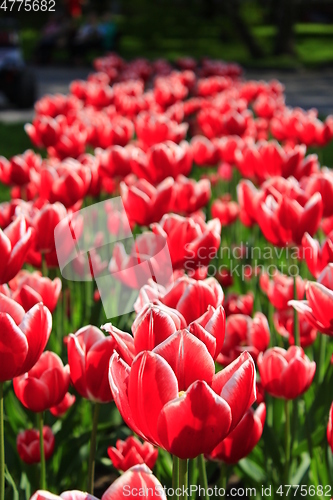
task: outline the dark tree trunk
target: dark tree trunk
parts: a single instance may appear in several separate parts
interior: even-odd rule
[[[274,51],[275,55],[280,55],[287,54],[294,55],[294,26],[296,15],[296,9],[295,0],[281,0],[278,4],[277,15],[277,32]]]
[[[239,4],[239,0],[227,0],[225,5],[227,14],[242,40],[247,47],[250,53],[253,58],[260,58],[263,56],[263,52],[261,48],[252,34],[248,26],[242,17],[240,13]]]

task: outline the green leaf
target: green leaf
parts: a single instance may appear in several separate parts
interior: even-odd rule
[[[293,484],[298,485],[302,483],[303,478],[308,470],[310,466],[311,461],[310,457],[308,453],[303,453],[302,455],[301,462],[297,467],[296,471],[291,478],[291,484]]]
[[[249,478],[253,480],[258,483],[265,483],[266,479],[266,473],[264,469],[263,469],[250,459],[248,458],[243,458],[238,464],[238,466],[245,475]]]

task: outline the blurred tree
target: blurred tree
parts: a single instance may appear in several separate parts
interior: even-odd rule
[[[244,19],[241,13],[240,4],[240,0],[227,0],[225,3],[226,12],[231,22],[234,26],[240,37],[248,49],[250,53],[253,58],[261,58],[263,55],[263,50],[257,42],[250,29],[250,28]]]
[[[294,55],[294,45],[295,41],[294,34],[294,26],[296,19],[296,0],[275,0],[275,10],[277,30],[277,35],[276,35],[274,51],[275,55],[289,54]]]

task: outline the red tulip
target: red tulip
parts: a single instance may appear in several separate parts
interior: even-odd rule
[[[311,196],[318,192],[321,194],[323,205],[323,217],[330,217],[333,213],[333,177],[331,171],[328,169],[322,169],[321,171],[310,176],[302,179],[302,185],[307,193]]]
[[[78,98],[73,95],[56,94],[54,95],[46,95],[39,99],[35,104],[34,108],[37,115],[43,115],[50,116],[54,118],[58,115],[67,115],[70,111],[80,109],[82,106],[82,102]]]
[[[222,304],[224,296],[223,291],[221,287],[215,278],[210,278],[198,281],[185,276],[176,279],[174,284],[167,288],[163,289],[152,284],[144,286],[141,290],[138,298],[135,304],[135,310],[139,312],[142,306],[150,300],[158,299],[167,306],[178,310],[185,319],[186,323],[189,324],[199,318],[207,312],[208,305],[217,308]]]
[[[98,159],[100,163],[100,170],[103,176],[110,178],[119,176],[122,178],[131,173],[131,156],[134,146],[130,144],[123,147],[117,145],[111,146],[106,149],[101,149],[97,148],[95,151],[95,154]]]
[[[226,289],[227,288],[233,285],[233,277],[231,273],[228,269],[223,268],[217,272],[216,275],[216,279],[218,280],[222,287]]]
[[[243,295],[239,295],[235,293],[229,293],[225,301],[224,306],[226,313],[227,317],[233,314],[242,314],[246,315],[251,316],[252,314],[254,299],[252,292],[248,292],[247,294]]]
[[[217,199],[212,202],[211,211],[212,217],[220,220],[222,226],[229,225],[234,223],[238,217],[239,213],[239,207],[237,203],[233,201],[226,199]]]
[[[67,392],[61,402],[57,405],[49,409],[52,415],[56,417],[60,417],[64,415],[73,404],[75,403],[76,397],[68,392]]]
[[[333,263],[329,263],[323,270],[320,274],[317,279],[317,282],[323,285],[331,290],[333,290]]]
[[[295,345],[294,334],[294,311],[290,308],[282,310],[276,311],[273,316],[274,325],[277,332],[284,337],[288,339],[290,345]],[[303,314],[299,312],[298,315],[298,319],[300,339],[300,345],[304,348],[314,343],[317,337],[317,330],[305,319]]]
[[[42,164],[42,157],[31,150],[26,150],[23,154],[14,156],[10,160],[9,164],[5,168],[7,172],[2,182],[13,185],[21,187],[26,187],[32,179],[32,172],[39,172]]]
[[[291,230],[292,237],[292,241],[299,245],[305,232],[308,232],[311,236],[317,231],[323,212],[323,205],[322,198],[319,192],[316,192],[303,206],[295,199],[291,199],[287,197],[283,197],[279,213],[279,222],[285,230]]]
[[[42,302],[50,311],[52,313],[56,307],[61,290],[62,284],[60,278],[56,278],[53,280],[42,276],[40,272],[36,271],[32,273],[24,270],[21,270],[14,279],[9,282],[10,289],[12,290],[12,298],[18,303],[24,307],[25,311],[27,311],[37,303]]]
[[[283,109],[284,105],[284,99],[276,99],[269,95],[265,94],[260,94],[253,104],[253,108],[255,113],[260,117],[271,119],[274,115],[277,109]]]
[[[295,308],[304,318],[307,322],[322,333],[333,336],[333,291],[320,283],[312,282],[308,281],[305,290],[306,296],[306,300],[292,300],[288,303]]]
[[[318,278],[319,275],[327,265],[329,262],[333,262],[333,233],[332,230],[321,246],[318,241],[314,239],[307,233],[305,233],[302,239],[303,255],[307,264],[309,270],[314,277]]]
[[[192,155],[189,145],[186,141],[182,141],[178,144],[168,140],[151,146],[146,152],[139,148],[133,148],[131,154],[131,168],[133,173],[139,178],[143,178],[147,180],[152,184],[156,184],[168,177],[176,178],[180,174],[189,175],[192,165]]]
[[[302,348],[296,346],[292,346],[287,350],[277,347],[270,348],[264,353],[260,353],[257,362],[262,384],[265,390],[274,397],[286,399],[294,399],[306,392],[312,383],[316,369],[316,363],[309,360]]]
[[[187,56],[183,57],[181,57],[177,58],[176,63],[181,69],[186,70],[186,69],[191,70],[195,70],[197,66],[197,62],[194,58]]]
[[[218,219],[214,219],[206,223],[199,217],[194,216],[186,218],[173,214],[166,214],[159,223],[153,224],[152,227],[154,234],[159,235],[166,239],[170,253],[171,259],[174,269],[179,269],[184,268],[189,271],[202,266],[207,266],[211,260],[216,254],[220,245],[221,224]]]
[[[153,270],[163,283],[170,279],[172,272],[172,267],[170,261],[170,256],[165,237],[161,237],[150,232],[144,232],[136,238],[129,255],[127,254],[123,244],[120,242],[115,244],[111,260],[109,266],[110,273],[115,273],[117,279],[124,283],[127,287],[138,290],[145,285],[152,279],[152,275],[151,266],[153,266]]]
[[[179,79],[177,74],[172,73],[167,77],[165,76],[156,78],[154,82],[154,96],[157,103],[165,109],[166,108],[185,98],[188,93],[188,89]]]
[[[134,340],[135,351],[138,355],[141,351],[148,350],[152,350],[178,330],[186,326],[185,320],[182,315],[176,310],[162,305],[147,304],[137,316],[132,325],[132,329]]]
[[[40,432],[35,429],[29,429],[19,433],[16,440],[17,450],[20,457],[25,463],[30,464],[40,463]],[[43,426],[44,449],[45,459],[48,460],[52,455],[54,450],[55,444],[55,440],[54,435],[51,428],[47,426]]]
[[[47,343],[52,327],[52,317],[48,309],[42,303],[37,304],[26,313],[22,307],[13,300],[0,293],[0,321],[2,336],[2,343],[3,347],[0,353],[0,382],[10,380],[27,372],[36,364],[42,353]]]
[[[293,140],[296,142],[304,143],[308,146],[323,145],[327,144],[332,139],[333,133],[331,125],[331,117],[327,117],[325,123],[321,122],[317,117],[318,111],[313,109],[306,111],[299,108],[288,108],[284,107],[281,111],[277,111],[271,122],[271,132],[279,141],[286,140]]]
[[[264,198],[264,193],[256,189],[252,182],[248,180],[241,180],[237,187],[237,196],[240,209],[239,217],[242,223],[247,226],[250,227],[257,222],[258,212],[258,208],[260,204]]]
[[[220,158],[219,151],[216,144],[208,139],[204,136],[194,136],[191,140],[191,148],[193,156],[193,160],[197,165],[201,166],[216,165]]]
[[[82,116],[84,127],[91,126],[91,135],[88,140],[92,147],[106,149],[112,146],[117,145],[125,147],[132,138],[134,133],[134,126],[132,121],[125,117],[114,113],[109,113],[106,111],[113,107],[111,106],[100,112],[88,112],[89,108],[85,108],[85,111]]]
[[[48,147],[54,145],[57,141],[58,137],[61,132],[60,125],[54,118],[45,116],[38,116],[34,119],[32,124],[29,123],[25,124],[25,131],[28,135],[32,143],[38,148],[43,147]]]
[[[46,253],[54,251],[55,247],[54,236],[54,229],[67,215],[67,211],[64,205],[60,201],[52,204],[46,203],[37,214],[33,221],[33,226],[36,232],[35,241],[35,247],[38,252]]]
[[[169,210],[173,192],[173,180],[170,176],[160,183],[156,188],[144,179],[139,179],[129,186],[124,182],[120,182],[120,191],[126,213],[130,221],[132,221],[140,225],[147,226],[154,222],[158,222]]]
[[[217,147],[219,151],[220,157],[223,162],[222,165],[228,165],[230,171],[232,165],[237,163],[236,159],[238,151],[242,149],[244,145],[244,140],[237,136],[226,136],[221,138],[214,140],[214,143]]]
[[[255,411],[251,407],[245,414],[239,423],[231,433],[206,457],[211,460],[221,460],[228,464],[234,464],[249,454],[257,444],[262,435],[266,416],[266,407],[264,403],[261,403]]]
[[[184,139],[188,128],[188,124],[184,123],[179,124],[166,116],[143,111],[137,117],[135,125],[136,133],[140,141],[142,141],[145,145],[149,146],[167,141],[171,141],[178,143]]]
[[[40,188],[43,199],[48,199],[51,203],[57,202],[61,202],[66,208],[70,208],[78,202],[82,200],[89,190],[91,179],[91,172],[89,167],[80,163],[72,158],[68,158],[61,163],[50,162],[41,172],[40,181]]]
[[[226,336],[221,351],[217,359],[218,362],[223,365],[227,365],[239,356],[242,351],[247,350],[251,355],[255,362],[260,352],[264,351],[268,348],[270,340],[270,331],[268,321],[264,314],[256,312],[253,319],[249,316],[242,314],[234,314],[228,317],[226,323]]]
[[[115,352],[111,359],[109,375],[111,389],[117,406],[125,421],[132,430],[153,444],[160,446],[180,458],[193,458],[202,453],[209,453],[237,424],[255,399],[255,370],[252,358],[246,352],[229,367],[215,375],[214,361],[203,343],[186,330],[182,330],[175,333],[152,351],[145,351],[136,356],[130,368]]]
[[[157,301],[154,303],[149,303],[145,305],[137,316],[132,325],[132,329],[133,337],[129,334],[118,329],[110,323],[105,324],[100,328],[109,333],[114,341],[114,348],[125,362],[130,365],[137,354],[145,350],[152,350],[178,330],[186,326],[185,320],[181,314],[176,310],[165,306]]]
[[[197,182],[182,175],[178,175],[173,186],[173,198],[170,211],[181,214],[192,214],[199,210],[207,204],[211,197],[211,185],[209,179],[202,179]]]
[[[259,279],[260,287],[274,307],[280,310],[287,309],[288,307],[288,302],[294,298],[294,278],[285,275],[276,270],[275,271],[271,278],[266,272],[262,272]],[[305,289],[305,283],[300,276],[296,276],[296,293],[299,300],[303,298]]]
[[[59,356],[50,351],[45,351],[40,357],[38,361],[33,368],[23,375],[15,378],[13,382],[15,394],[23,405],[30,410],[36,412],[42,412],[53,407],[58,405],[63,399],[69,387],[70,380],[69,369],[68,365],[64,366]]]
[[[109,447],[107,451],[114,467],[124,472],[136,465],[145,464],[151,469],[154,467],[158,456],[158,449],[151,445],[150,443],[146,442],[142,444],[136,437],[130,436],[124,441],[118,439],[116,443],[116,447]]]
[[[114,327],[109,323],[101,327],[106,331],[114,338],[116,345],[115,349],[126,363],[131,365],[133,360],[136,355],[145,350],[152,350],[169,338],[172,334],[186,326],[186,322],[183,316],[177,310],[167,307],[157,300],[155,302],[146,304],[136,318],[132,326],[132,331],[134,339],[126,333],[121,331]],[[205,344],[211,356],[215,359],[219,353],[223,344],[224,339],[225,321],[225,315],[222,305],[216,309],[209,305],[206,313],[188,325],[188,330]]]
[[[244,144],[243,147],[236,150],[235,157],[237,166],[244,177],[250,178],[255,177],[260,183],[275,176],[281,176],[287,178],[291,176],[299,178],[305,167],[303,164],[306,148],[304,145],[296,146],[292,148],[287,147],[283,148],[275,141],[260,141],[255,144]]]
[[[332,424],[333,420],[333,402],[330,408],[328,424],[327,425],[327,440],[333,454],[333,428]]]
[[[259,192],[249,181],[243,181],[239,184],[238,193],[238,199],[241,211],[240,218],[244,224],[250,225],[254,222],[258,223],[265,237],[273,244],[282,247],[293,241],[299,245],[305,232],[313,235],[318,228],[321,219],[323,206],[320,193],[316,193],[310,197],[301,187],[295,179],[284,179],[281,177],[275,177],[263,183]],[[248,214],[245,212],[249,206]]]
[[[68,361],[70,369],[70,375],[73,386],[81,396],[92,401],[97,402],[106,403],[112,401],[112,395],[109,387],[107,375],[108,371],[108,364],[116,344],[112,337],[105,337],[103,333],[95,326],[89,325],[78,330],[76,333],[69,336],[67,347],[68,351]]]
[[[23,265],[28,251],[32,241],[32,229],[27,227],[26,220],[20,216],[15,219],[3,232],[0,228],[0,248],[2,259],[1,257],[0,270],[0,283],[2,284],[7,282],[14,278]]]

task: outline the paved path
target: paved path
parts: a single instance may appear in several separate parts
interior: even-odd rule
[[[286,86],[286,100],[288,105],[295,106],[299,106],[309,110],[312,107],[316,107],[321,115],[325,115],[333,113],[333,69],[326,69],[315,72],[305,71],[298,71],[250,70],[246,71],[246,79],[262,79],[267,80],[275,78],[281,81]],[[62,68],[49,67],[45,68],[35,68],[35,72],[38,84],[38,98],[48,93],[66,93],[70,82],[75,79],[84,78],[92,71],[88,68]],[[12,109],[4,99],[0,99],[0,122],[12,123],[30,121],[33,115],[33,110],[26,110],[24,111]]]

